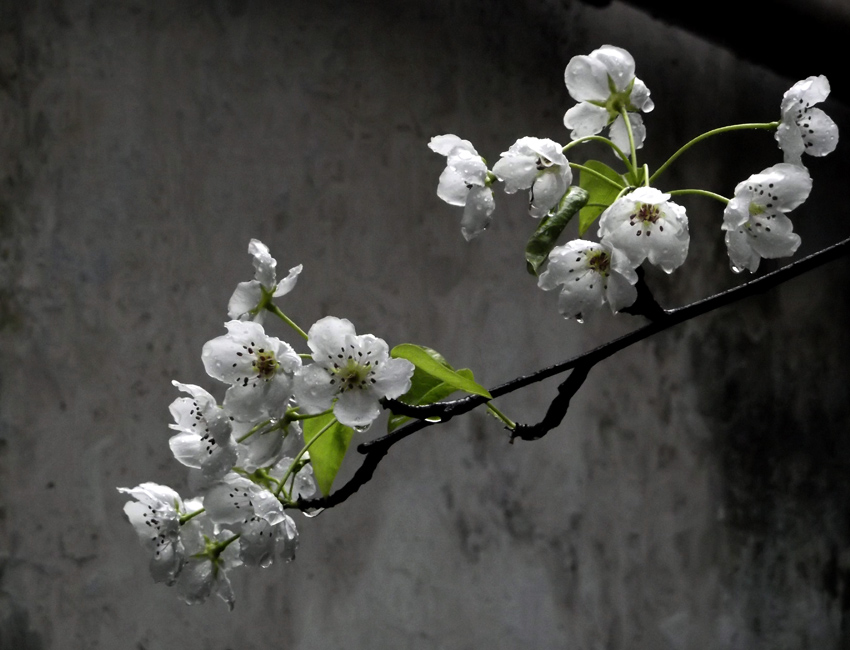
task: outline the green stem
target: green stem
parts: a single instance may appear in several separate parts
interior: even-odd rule
[[[623,188],[624,186],[598,172],[590,168],[580,164],[570,162],[569,164],[571,168],[580,170],[584,173],[587,173],[617,188],[618,190]]]
[[[255,426],[242,436],[237,439],[237,443],[241,443],[243,442],[254,434],[261,429],[269,425],[271,423],[270,419],[260,423]]]
[[[659,167],[650,179],[650,183],[664,171],[682,154],[692,146],[714,135],[740,130],[746,130],[761,129],[768,130],[778,128],[780,121],[765,123],[746,123],[726,126],[711,130],[696,137],[684,145],[669,158],[664,164]]]
[[[509,418],[497,408],[492,403],[491,401],[486,404],[488,410],[496,417],[504,423],[508,429],[512,431],[516,429],[516,423]]]
[[[561,150],[565,153],[574,146],[592,141],[600,142],[610,146],[626,165],[631,169],[631,164],[626,154],[616,145],[609,139],[601,136],[592,135],[579,138],[564,146]]]
[[[649,169],[648,164],[644,164],[643,166],[644,176],[644,183],[646,187],[649,187]]]
[[[312,360],[314,356],[310,353],[299,353],[298,355],[301,359],[305,359]]]
[[[308,339],[308,335],[296,324],[290,319],[275,305],[270,303],[266,308],[280,318],[306,340]]]
[[[634,141],[634,137],[630,121],[628,117],[628,113],[624,107],[621,107],[620,114],[624,120],[629,139],[632,165],[632,169],[636,170],[638,166],[637,159],[635,142]]]
[[[332,408],[325,411],[319,413],[313,414],[303,414],[292,412],[287,411],[286,418],[287,421],[294,421],[305,420],[322,416],[326,415],[332,412]]]
[[[709,191],[698,189],[681,189],[679,190],[673,190],[666,193],[672,195],[688,195],[686,194],[705,196],[721,202],[725,205],[729,203],[730,199]]]
[[[179,518],[179,523],[181,526],[193,518],[205,512],[205,508],[202,508],[194,512],[190,513],[184,515]]]
[[[223,552],[225,548],[238,539],[242,534],[236,534],[222,542],[218,542],[215,546],[213,553],[216,558]]]
[[[287,480],[302,457],[317,440],[337,422],[337,418],[333,418],[330,422],[321,429],[299,452],[288,469],[286,473],[280,481],[280,486],[274,495],[278,496],[282,490]]]

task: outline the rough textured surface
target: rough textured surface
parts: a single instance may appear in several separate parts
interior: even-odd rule
[[[644,160],[655,167],[685,139],[723,123],[776,119],[781,94],[796,80],[776,77],[616,2],[601,10],[574,3],[528,3],[519,8],[450,2],[368,3],[185,2],[151,10],[150,3],[0,2],[0,440],[0,649],[68,649],[439,648],[724,649],[841,648],[850,645],[850,533],[847,261],[836,263],[769,294],[668,331],[595,368],[562,427],[539,442],[510,444],[495,420],[476,413],[398,444],[357,497],[314,520],[299,519],[302,547],[295,564],[234,574],[238,609],[229,616],[218,601],[190,609],[148,577],[146,562],[113,487],[152,480],[185,489],[186,475],[167,450],[171,379],[205,384],[199,348],[222,330],[226,302],[236,282],[251,276],[246,242],[255,236],[269,244],[283,267],[306,264],[298,289],[285,299],[286,311],[305,326],[326,314],[349,317],[362,332],[434,346],[490,386],[586,349],[639,325],[639,319],[601,317],[583,326],[558,317],[555,296],[539,291],[523,269],[521,246],[535,224],[524,214],[524,198],[499,195],[493,228],[469,245],[460,238],[458,212],[440,202],[434,192],[443,161],[424,146],[432,135],[453,131],[473,141],[491,163],[521,134],[567,140],[561,116],[571,104],[561,77],[567,59],[610,41],[631,50],[656,101]],[[689,198],[693,250],[685,267],[669,278],[653,272],[648,277],[664,305],[681,304],[737,283],[724,256],[718,204]],[[697,185],[729,195],[737,181],[781,160],[770,134],[756,133],[710,141],[663,177],[662,190]],[[806,253],[848,234],[844,191],[850,160],[843,152],[810,163],[816,190],[794,219]],[[555,390],[551,382],[505,398],[502,408],[518,419],[536,420]],[[826,108],[848,135],[850,113],[833,101]]]

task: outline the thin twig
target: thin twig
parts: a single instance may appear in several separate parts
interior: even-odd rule
[[[688,320],[746,298],[766,291],[850,253],[850,237],[829,247],[768,274],[733,288],[677,309],[663,310],[663,314],[653,314],[658,318],[643,327],[575,357],[505,383],[490,390],[492,398],[499,397],[575,368],[582,368],[584,375],[597,363],[638,342]],[[372,478],[375,468],[393,444],[420,430],[435,424],[441,424],[488,401],[484,396],[471,395],[464,398],[430,405],[412,406],[393,400],[384,400],[383,405],[396,413],[420,419],[381,437],[358,446],[358,452],[365,455],[362,465],[348,482],[328,497],[298,502],[298,506],[307,509],[332,507],[344,501]],[[553,422],[561,408],[569,405],[569,400],[575,392],[570,381],[574,375],[583,381],[583,377],[574,372],[562,385],[568,387],[555,398],[541,424]],[[536,425],[528,426],[524,432],[530,435]],[[428,421],[423,418],[439,417],[440,421]],[[527,438],[521,433],[517,437]]]

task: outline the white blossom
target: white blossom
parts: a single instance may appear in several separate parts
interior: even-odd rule
[[[545,216],[560,200],[566,192],[573,176],[567,159],[563,153],[561,145],[551,140],[532,137],[523,137],[516,141],[507,152],[503,152],[493,168],[493,173],[505,183],[505,192],[512,193],[522,189],[530,189],[529,198],[529,212],[532,217],[539,218]]]
[[[212,556],[209,552],[210,546],[227,542],[233,538],[235,533],[215,525],[205,512],[185,523],[182,538],[186,551],[187,559],[178,577],[176,585],[178,592],[187,604],[202,604],[213,592],[220,597],[232,611],[235,601],[235,596],[228,575],[229,571],[242,565],[240,539],[233,540],[217,553]]]
[[[299,265],[290,269],[288,275],[278,283],[276,279],[276,261],[270,254],[268,247],[257,239],[250,239],[248,251],[253,257],[253,263],[255,270],[255,278],[251,281],[239,283],[231,297],[228,304],[228,316],[232,319],[252,320],[262,323],[266,309],[259,308],[262,301],[264,291],[274,297],[279,297],[287,294],[295,287],[299,275],[303,269],[303,265]]]
[[[147,482],[133,488],[117,488],[119,492],[131,495],[136,500],[125,503],[124,511],[137,533],[142,544],[152,552],[150,571],[155,581],[170,585],[175,582],[184,562],[185,552],[180,537],[180,517],[184,509],[184,504],[178,493],[169,487]]]
[[[794,84],[783,96],[781,104],[781,122],[776,132],[775,137],[784,154],[784,163],[801,164],[801,157],[803,153],[815,156],[825,156],[834,150],[838,141],[838,128],[831,118],[818,108],[812,106],[821,102],[829,95],[830,86],[826,77],[822,75],[809,77]]]
[[[408,360],[390,358],[386,342],[370,334],[357,336],[351,321],[328,316],[316,322],[308,331],[308,344],[312,352],[313,363],[303,367],[296,373],[294,389],[296,400],[308,413],[317,413],[333,407],[334,415],[340,423],[353,427],[367,427],[380,413],[379,400],[384,397],[393,398],[399,397],[409,390],[414,367]]]
[[[236,443],[232,440],[230,419],[206,390],[197,386],[173,381],[174,385],[183,392],[190,394],[191,398],[179,397],[168,407],[175,421],[170,427],[180,432],[169,440],[169,445],[176,459],[188,467],[201,469],[206,478],[219,478],[228,472],[237,461]]]
[[[687,255],[689,244],[688,220],[683,207],[669,200],[671,196],[651,187],[640,187],[630,193],[620,197],[600,215],[598,235],[603,241],[626,256],[634,267],[639,266],[645,259],[669,273],[681,266]]]
[[[223,405],[226,411],[238,421],[259,421],[265,417],[279,419],[284,416],[292,393],[292,383],[294,372],[301,367],[301,359],[288,344],[274,337],[267,336],[259,323],[234,320],[225,323],[228,333],[206,343],[203,348],[202,359],[207,373],[212,377],[230,385],[226,393]]]
[[[275,465],[285,454],[296,452],[303,446],[301,426],[299,422],[289,422],[282,426],[280,421],[274,421],[261,428],[237,445],[238,457],[237,463],[239,467],[249,472]],[[237,421],[233,423],[234,436],[238,439],[246,434],[259,423],[249,422],[245,423]]]
[[[621,150],[628,151],[630,147],[626,126],[620,111],[625,108],[633,133],[635,148],[642,148],[646,133],[642,118],[638,111],[651,112],[655,105],[649,97],[650,93],[645,84],[635,76],[635,63],[633,57],[624,49],[609,45],[605,45],[589,54],[572,57],[565,70],[565,82],[570,96],[580,103],[568,110],[564,118],[564,125],[571,130],[572,140],[599,133],[610,124],[609,137]]]
[[[468,242],[485,230],[491,224],[491,216],[495,208],[493,192],[487,181],[488,170],[485,162],[470,142],[452,134],[447,134],[433,137],[428,146],[435,152],[447,157],[447,166],[440,176],[437,193],[440,198],[451,205],[462,206],[464,210],[461,225],[462,234]]]
[[[807,170],[799,165],[780,163],[751,176],[736,186],[734,196],[725,208],[722,229],[726,232],[725,239],[732,269],[736,272],[747,270],[756,272],[761,258],[777,258],[791,256],[800,245],[800,237],[793,232],[792,222],[785,214],[802,204],[808,197],[812,187],[812,180]]]
[[[562,285],[559,301],[559,312],[568,318],[573,317],[580,322],[588,315],[599,310],[607,302],[613,313],[632,304],[638,296],[634,285],[637,281],[637,274],[625,256],[621,255],[605,242],[598,243],[582,240],[575,240],[554,248],[549,255],[547,269],[539,277],[538,286],[547,291]]]

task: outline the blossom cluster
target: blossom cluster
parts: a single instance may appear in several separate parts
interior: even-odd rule
[[[172,382],[182,394],[170,406],[173,434],[168,443],[175,459],[191,471],[190,483],[199,487],[194,497],[185,498],[169,487],[148,482],[118,491],[133,497],[123,508],[144,546],[151,552],[150,571],[155,581],[175,586],[187,604],[201,603],[215,593],[232,608],[235,600],[227,573],[240,565],[269,567],[275,559],[292,560],[299,540],[295,522],[284,510],[299,507],[298,501],[313,497],[318,492],[308,447],[315,439],[305,442],[301,423],[331,412],[338,424],[364,431],[379,416],[381,398],[398,398],[410,388],[413,366],[408,360],[391,358],[386,342],[370,334],[358,335],[350,321],[330,316],[318,320],[305,335],[311,354],[297,354],[291,345],[266,333],[260,321],[268,310],[288,320],[271,301],[293,290],[303,267],[295,266],[281,282],[276,280],[276,262],[263,242],[251,240],[248,250],[254,260],[255,278],[238,285],[229,302],[225,334],[205,343],[201,357],[208,376],[227,386],[220,404],[211,393],[197,385]]]
[[[731,200],[709,191],[688,189],[663,191],[650,184],[679,154],[703,138],[695,138],[653,175],[637,162],[637,150],[643,147],[647,132],[641,115],[655,108],[646,84],[635,76],[635,60],[626,50],[606,44],[587,55],[574,56],[566,67],[564,79],[570,96],[578,102],[563,117],[573,142],[564,146],[548,138],[522,137],[509,147],[491,169],[470,142],[452,134],[433,137],[428,147],[447,158],[447,165],[439,180],[437,195],[450,204],[464,207],[462,233],[468,241],[489,227],[495,208],[493,185],[501,181],[506,194],[529,189],[529,215],[537,219],[556,218],[570,189],[573,168],[580,170],[582,188],[601,183],[607,191],[596,197],[590,189],[589,204],[598,209],[597,241],[579,239],[550,247],[547,268],[539,275],[538,286],[547,291],[560,286],[559,311],[566,317],[581,319],[607,303],[614,313],[632,305],[637,297],[638,267],[646,261],[670,274],[684,263],[691,243],[686,208],[671,200],[673,194],[702,194],[726,203],[721,226],[733,272],[757,271],[760,259],[792,256],[801,242],[786,214],[806,201],[813,183],[801,159],[802,153],[821,157],[833,151],[839,137],[835,123],[815,105],[828,97],[830,85],[824,76],[810,77],[795,84],[782,98],[779,121],[760,125],[745,124],[718,129],[706,135],[744,128],[772,128],[785,160],[739,182]],[[593,140],[607,144],[627,168],[623,175],[599,163],[590,167],[567,160],[566,154],[573,146]],[[607,128],[609,139],[597,135]],[[611,174],[599,173],[600,166]]]

